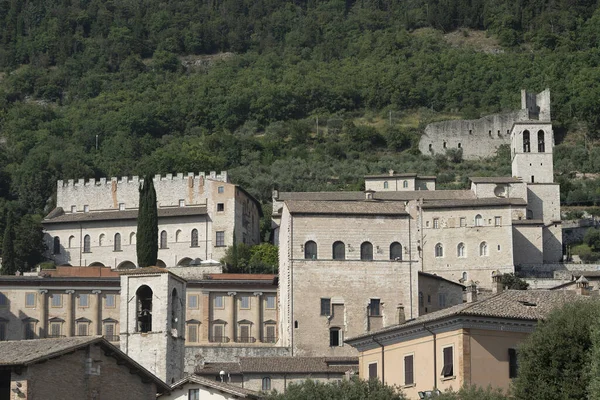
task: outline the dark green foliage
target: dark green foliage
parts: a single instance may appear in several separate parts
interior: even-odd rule
[[[529,285],[526,281],[512,273],[504,273],[502,277],[501,281],[504,288],[507,288],[513,290],[528,290]]]
[[[596,329],[598,318],[600,318],[600,304],[594,300],[566,304],[565,306],[552,312],[545,322],[539,323],[535,332],[531,334],[518,350],[519,369],[518,376],[514,381],[512,393],[517,400],[532,400],[543,399],[547,400],[586,399],[590,393],[588,389],[591,377],[590,372],[594,345],[591,330]]]
[[[227,248],[225,255],[220,261],[226,266],[228,272],[239,273],[271,273],[276,274],[278,270],[278,247],[268,243],[263,243],[253,246],[249,246],[242,243],[237,243]]]
[[[594,252],[600,252],[600,231],[599,229],[591,228],[593,229],[588,229],[584,236],[584,243],[588,245]]]
[[[139,193],[139,209],[137,223],[136,247],[138,262],[138,267],[142,268],[156,265],[158,250],[158,222],[156,193],[154,187],[152,175],[146,175],[143,182],[140,184]]]
[[[398,388],[394,387],[386,386],[376,379],[368,380],[361,380],[357,378],[347,380],[343,380],[339,382],[325,383],[308,380],[299,384],[290,384],[287,388],[284,394],[274,393],[267,397],[267,400],[304,400],[308,399],[315,400],[402,400],[406,398]]]
[[[19,270],[18,262],[16,256],[14,246],[15,236],[14,232],[15,228],[12,213],[9,213],[4,231],[2,246],[2,271],[1,271],[3,275],[14,275],[15,272]]]
[[[464,387],[457,391],[447,391],[434,398],[437,400],[507,400],[511,398],[500,389],[494,389],[490,387],[485,389],[477,386],[467,386],[469,387]]]

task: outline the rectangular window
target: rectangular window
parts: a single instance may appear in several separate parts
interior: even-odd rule
[[[73,205],[71,207],[71,213],[76,213],[76,207],[77,206]]]
[[[0,322],[0,341],[4,341],[7,340],[6,329],[6,323],[4,322]]]
[[[439,218],[434,218],[433,221],[433,229],[439,229]]]
[[[34,308],[35,306],[36,298],[36,294],[32,292],[28,292],[25,296],[26,296],[25,303],[25,307],[30,308]]]
[[[413,385],[414,383],[414,357],[413,355],[409,355],[404,357],[404,385]]]
[[[262,380],[262,387],[261,385],[262,391],[270,391],[271,389],[271,378],[269,377],[263,377]]]
[[[265,342],[270,343],[275,343],[276,341],[275,330],[275,326],[273,325],[270,325],[266,326],[266,338]]]
[[[114,329],[115,331],[115,326],[113,323],[109,323],[104,325],[104,336],[110,341],[115,341],[115,336]]]
[[[26,340],[30,340],[35,338],[35,322],[26,322],[25,327],[25,338]]]
[[[85,213],[89,212],[89,205],[84,205],[84,211]]]
[[[222,194],[223,192],[224,194],[224,186],[219,186],[218,189],[218,193]]]
[[[198,309],[198,302],[199,296],[197,295],[188,295],[188,309]]]
[[[460,217],[460,227],[466,227],[466,217]]]
[[[54,323],[50,323],[50,336],[53,337],[60,337],[61,333],[61,323],[59,322],[52,322]]]
[[[249,343],[250,341],[250,326],[248,325],[241,325],[240,328],[240,342],[245,343]]]
[[[185,207],[185,200],[181,199],[179,201],[179,207]]]
[[[241,295],[240,298],[240,303],[241,301],[240,308],[243,309],[250,309],[250,296],[246,295]]]
[[[217,247],[221,247],[225,246],[225,232],[223,231],[217,231],[216,234],[216,245]]]
[[[439,293],[438,296],[438,304],[439,308],[445,308],[446,306],[446,293]]]
[[[376,379],[378,378],[377,371],[377,363],[372,363],[368,365],[368,371],[369,379]]]
[[[119,209],[120,211],[124,211],[125,209],[125,203],[119,203]]]
[[[381,316],[381,312],[380,307],[381,304],[380,299],[370,299],[369,308],[368,307],[369,312],[369,316]]]
[[[5,294],[0,292],[0,307],[4,307],[8,306],[8,300]]]
[[[224,342],[223,329],[223,325],[215,325],[214,328],[214,342]]]
[[[77,335],[80,336],[88,336],[88,323],[81,323],[77,324]]]
[[[88,294],[80,294],[79,297],[79,307],[88,307],[89,305],[89,298]]]
[[[331,314],[331,299],[329,298],[321,298],[321,306],[320,315],[323,316],[330,316]]]
[[[188,326],[188,341],[194,343],[196,343],[198,340],[198,325],[196,324],[192,324]]]
[[[502,217],[498,216],[496,216],[495,219],[495,226],[501,226],[502,224]]]
[[[518,362],[517,353],[516,349],[508,349],[509,361],[509,378],[512,379],[517,377],[518,371]]]
[[[55,308],[62,307],[62,295],[60,294],[52,294],[51,297],[51,307],[57,307]]]
[[[453,376],[453,347],[445,347],[447,348],[443,348],[443,361],[442,376],[445,377],[449,377]]]
[[[105,307],[108,308],[114,308],[116,307],[115,296],[114,294],[107,294],[105,298]]]
[[[224,203],[217,203],[217,212],[223,212],[224,210]]]
[[[332,328],[330,328],[330,347],[337,347],[342,346],[343,340],[341,339],[342,333],[341,329],[336,327]]]
[[[224,307],[224,299],[223,295],[215,295],[214,300],[214,307],[219,309],[223,309]]]
[[[267,295],[266,298],[266,308],[269,309],[275,309],[276,307],[276,296],[274,295]]]
[[[188,400],[198,400],[200,399],[199,394],[199,389],[189,389],[188,396]]]

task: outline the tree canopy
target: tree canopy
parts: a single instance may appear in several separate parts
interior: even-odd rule
[[[152,266],[156,266],[157,262],[158,248],[158,218],[156,194],[152,176],[147,175],[140,184],[139,193],[139,206],[137,222],[136,244],[136,248],[138,263],[138,267],[141,268]]]

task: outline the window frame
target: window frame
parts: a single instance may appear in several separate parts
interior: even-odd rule
[[[320,316],[324,316],[329,317],[332,315],[332,307],[331,298],[321,298],[320,301]]]
[[[200,389],[198,388],[193,388],[188,390],[188,400],[200,400]]]
[[[76,328],[77,336],[90,336],[89,333],[89,323],[87,322],[77,322],[76,324]],[[85,328],[85,334],[82,335],[81,332],[82,328]]]
[[[265,309],[275,310],[276,308],[277,301],[276,300],[276,295],[272,294],[268,294],[267,296],[266,294],[265,305]],[[272,299],[272,306],[269,305],[270,299]]]
[[[28,320],[24,322],[24,340],[31,340],[35,339],[36,335],[36,321],[35,321]]]
[[[479,246],[479,254],[481,257],[485,257],[489,256],[489,247],[486,241],[482,241]]]
[[[442,366],[441,376],[444,378],[450,378],[454,377],[454,350],[453,352],[454,345],[442,347],[442,362],[443,368]]]
[[[199,343],[199,335],[198,337],[199,329],[199,323],[195,322],[191,323],[187,323],[187,332],[186,342],[193,343]],[[193,334],[191,333],[194,329],[195,333]]]
[[[216,231],[215,234],[216,234],[215,243],[215,247],[225,247],[225,231]]]
[[[460,217],[459,220],[459,226],[462,227],[466,227],[467,225],[467,221],[466,217]]]
[[[63,306],[63,304],[62,293],[53,293],[49,295],[50,299],[50,302],[51,308],[62,308]],[[59,299],[58,304],[58,306],[55,302],[54,298]]]
[[[371,298],[369,302],[368,311],[368,316],[371,317],[382,317],[381,307],[382,307],[381,299],[377,298]]]
[[[199,295],[197,294],[188,294],[187,303],[187,308],[190,309],[195,310],[199,309]],[[194,298],[195,300],[195,306],[192,306],[192,302],[191,299]]]
[[[481,214],[477,214],[474,218],[474,223],[476,227],[482,227],[484,222],[483,218]]]
[[[414,386],[415,384],[414,367],[414,353],[409,353],[411,354],[405,354],[403,357],[404,386]],[[407,361],[410,360],[410,369],[407,368]]]
[[[360,260],[363,261],[373,261],[374,257],[374,254],[373,247],[372,243],[368,241],[363,241],[365,242],[361,243],[360,250]]]
[[[334,326],[336,327],[330,327],[329,330],[329,341],[330,339],[329,347],[343,347],[343,333],[341,327],[340,327]],[[337,344],[334,343],[337,341]],[[335,340],[333,339],[336,338]]]
[[[509,367],[509,379],[513,379],[517,377],[518,375],[519,364],[518,359],[518,353],[517,349],[512,348],[508,348],[508,355],[509,361],[508,359]]]
[[[434,229],[440,229],[439,218],[437,217],[435,218],[433,218],[432,227]]]
[[[199,247],[199,240],[198,229],[194,228],[191,232],[190,245],[190,247]]]
[[[263,377],[261,383],[261,390],[264,391],[270,391],[271,389],[271,378],[269,377]]]
[[[89,294],[87,293],[79,293],[77,297],[78,307],[85,308],[89,308]],[[82,304],[82,299],[85,298],[85,304]]]
[[[239,296],[240,304],[240,309],[245,310],[250,310],[251,308],[251,299],[249,294],[242,294]],[[247,303],[245,306],[244,303],[247,302]]]
[[[36,307],[37,297],[37,293],[33,292],[26,292],[25,295],[25,308],[34,308]],[[28,299],[31,295],[33,299],[31,305],[28,301]]]
[[[464,242],[460,242],[457,246],[457,257],[460,258],[466,258],[466,246]]]
[[[168,249],[168,234],[166,230],[162,230],[159,235],[159,249]]]
[[[304,247],[304,259],[307,260],[316,260],[318,256],[318,247],[316,242],[312,240],[309,240],[305,242]]]
[[[83,240],[83,253],[91,253],[91,238],[89,234],[85,234]]]
[[[215,294],[213,298],[213,307],[216,309],[224,309],[225,307],[224,295],[222,294]],[[218,302],[217,299],[220,299]],[[220,304],[220,305],[218,304],[219,302]]]
[[[332,259],[335,260],[345,260],[346,258],[346,247],[344,242],[342,241],[335,241],[332,245]]]
[[[494,226],[498,227],[501,226],[502,226],[502,217],[500,216],[495,216],[494,219]]]
[[[389,256],[390,254],[390,260],[398,261],[402,261],[402,256],[403,248],[401,243],[397,241],[390,243]]]
[[[225,204],[223,203],[217,203],[216,210],[216,212],[224,212],[225,210],[225,206],[224,208]]]
[[[105,308],[116,308],[116,294],[108,293],[105,296],[104,301],[105,299],[105,305],[104,303]],[[112,305],[109,304],[108,298],[112,298]]]
[[[370,380],[374,379],[378,379],[378,362],[372,362],[368,364],[368,379]]]
[[[113,237],[113,252],[118,252],[122,251],[122,241],[121,234],[117,232]]]
[[[444,252],[443,245],[440,243],[436,243],[434,252],[435,258],[443,258],[444,256]]]

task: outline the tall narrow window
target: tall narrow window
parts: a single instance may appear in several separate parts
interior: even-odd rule
[[[502,224],[502,217],[498,216],[496,216],[494,222],[496,227],[497,226],[501,226]]]
[[[372,363],[368,365],[368,374],[369,380],[378,378],[377,373],[377,363]]]
[[[345,245],[344,243],[340,241],[336,241],[333,245],[333,259],[342,260],[346,259],[345,258]]]
[[[191,247],[198,247],[198,231],[197,229],[193,229],[191,232]]]
[[[216,234],[216,244],[214,244],[218,247],[222,247],[225,246],[225,232],[223,231],[217,231]]]
[[[266,309],[275,309],[276,307],[276,296],[274,295],[267,295],[266,298]]]
[[[83,294],[79,294],[79,307],[88,307],[89,305],[89,299],[88,294],[82,293]]]
[[[91,240],[90,235],[85,235],[84,238],[84,245],[83,252],[87,253],[90,252],[91,252]]]
[[[69,238],[68,244],[69,248],[73,248],[75,244],[75,238],[72,234]]]
[[[433,221],[433,229],[439,229],[439,218],[434,218]]]
[[[276,330],[275,325],[271,324],[270,324],[266,326],[266,333],[265,342],[268,343],[275,343],[277,339],[276,338]]]
[[[115,308],[116,306],[115,295],[113,294],[106,294],[105,301],[105,307],[108,308]]]
[[[461,258],[465,257],[465,244],[461,242],[461,243],[458,244],[457,249],[457,255],[460,259]]]
[[[338,347],[342,345],[341,334],[341,329],[338,327],[334,327],[330,328],[330,347]]]
[[[136,300],[137,304],[136,308],[137,318],[137,322],[136,331],[141,333],[152,332],[152,308],[153,292],[150,287],[146,285],[140,286],[136,292]]]
[[[26,340],[30,340],[35,338],[35,322],[33,321],[29,321],[25,322],[25,338]]]
[[[443,257],[443,247],[441,243],[437,243],[435,247],[435,257],[439,258]]]
[[[200,400],[200,389],[189,389],[188,394],[188,400]]]
[[[486,242],[481,242],[480,247],[480,256],[488,256],[488,246]]]
[[[389,188],[389,184],[388,181],[385,181],[383,185],[384,189],[388,189]]]
[[[120,233],[116,233],[114,237],[114,251],[121,251],[121,237]]]
[[[479,214],[478,213],[475,217],[475,226],[483,226],[483,219],[481,215]]]
[[[262,379],[262,391],[270,391],[271,389],[271,378],[269,377],[265,377],[263,378]]]
[[[104,234],[100,234],[99,236],[99,240],[98,242],[100,247],[104,245],[105,243],[105,236]]]
[[[60,254],[61,252],[60,247],[60,239],[57,235],[53,240],[53,254]]]
[[[373,260],[373,247],[371,243],[369,242],[363,242],[361,245],[361,260],[365,261],[369,261]]]
[[[543,130],[539,130],[541,131],[538,131],[538,152],[542,153],[545,152],[545,139],[544,137],[545,135]]]
[[[523,152],[526,153],[530,152],[530,132],[527,130],[526,129],[523,133]]]
[[[395,260],[399,261],[402,260],[402,245],[398,242],[393,242],[390,246],[390,260]]]
[[[448,377],[453,376],[453,348],[451,347],[447,347],[443,349],[443,366],[442,373],[441,373],[443,377]]]
[[[320,315],[323,316],[330,316],[331,314],[331,299],[329,298],[321,298],[321,304]]]
[[[403,188],[408,188],[408,182],[409,181],[405,180],[403,182]]]
[[[160,234],[160,248],[162,249],[166,249],[167,247],[167,233],[164,229]]]
[[[196,324],[191,324],[189,325],[188,326],[188,334],[187,341],[190,342],[194,343],[198,341],[198,325]]]
[[[0,322],[0,341],[4,341],[7,340],[6,327],[6,322]]]
[[[368,309],[368,315],[371,316],[381,316],[381,303],[380,299],[370,299],[370,301]]]
[[[404,385],[410,385],[414,384],[414,357],[413,355],[409,355],[404,357]]]
[[[312,241],[307,241],[305,244],[304,249],[305,255],[304,253],[304,258],[308,260],[316,260],[317,258],[317,246],[316,242]]]
[[[518,371],[518,362],[517,353],[516,349],[508,349],[509,361],[509,378],[512,379],[517,377]]]

